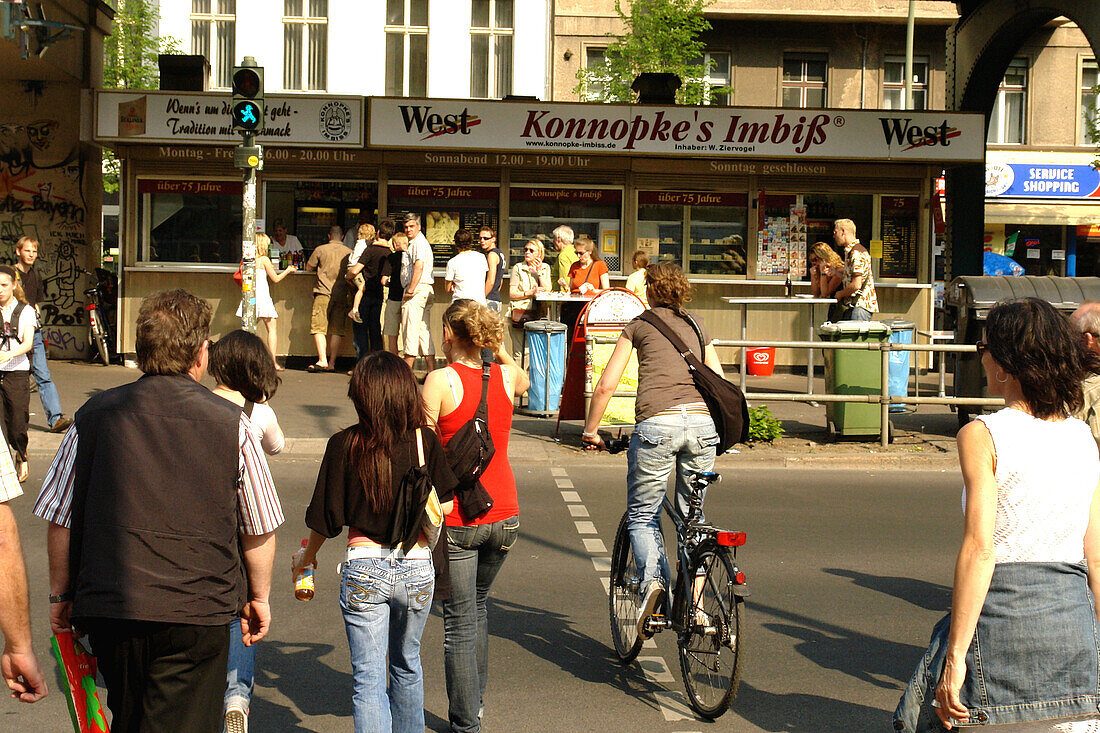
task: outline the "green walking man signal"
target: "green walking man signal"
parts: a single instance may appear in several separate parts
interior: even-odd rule
[[[246,57],[245,64],[251,60],[251,65],[244,65],[233,68],[232,79],[232,128],[234,132],[253,134],[262,130],[265,112],[263,74],[263,67],[256,66],[251,57]]]

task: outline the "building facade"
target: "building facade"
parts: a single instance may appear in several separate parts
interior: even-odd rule
[[[102,189],[99,148],[91,144],[87,131],[90,127],[90,103],[86,91],[102,85],[103,36],[109,31],[113,11],[106,3],[89,0],[55,0],[0,7],[2,13],[20,12],[13,25],[3,23],[9,34],[0,38],[0,150],[0,261],[15,262],[14,245],[21,236],[32,236],[40,241],[38,269],[44,280],[49,302],[42,306],[42,329],[53,355],[74,359],[88,354],[88,328],[82,290],[90,286],[79,270],[99,263],[91,252],[100,237],[99,214]],[[23,31],[17,25],[24,19],[36,22]]]

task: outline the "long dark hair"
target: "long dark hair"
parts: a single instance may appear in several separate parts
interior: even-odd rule
[[[1089,351],[1068,318],[1044,300],[1034,298],[1000,301],[990,310],[986,325],[986,341],[991,356],[1004,370],[1019,380],[1024,399],[1034,416],[1042,419],[1063,418],[1079,410],[1083,402],[1081,382],[1096,366],[1097,357]]]
[[[209,347],[209,371],[218,383],[243,394],[246,400],[257,403],[266,402],[274,395],[280,382],[271,353],[260,337],[253,333],[238,329],[227,334]]]
[[[354,404],[359,420],[358,425],[354,427],[349,448],[349,462],[361,481],[370,512],[385,513],[391,506],[393,498],[391,463],[395,445],[413,439],[412,432],[426,423],[424,405],[411,369],[401,358],[389,352],[381,351],[369,354],[358,361],[352,373],[347,394]]]

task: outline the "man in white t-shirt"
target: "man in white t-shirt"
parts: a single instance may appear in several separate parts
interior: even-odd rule
[[[435,358],[430,329],[430,313],[434,298],[433,276],[434,258],[431,247],[421,229],[420,216],[410,213],[405,217],[404,230],[409,242],[408,248],[402,257],[401,280],[404,290],[402,309],[402,331],[404,335],[404,353],[406,362],[412,367],[418,355],[424,357],[428,371],[435,370]]]
[[[282,219],[276,219],[274,226],[274,237],[271,245],[271,249],[276,249],[280,255],[284,253],[289,253],[302,252],[303,248],[298,238],[294,235],[288,233],[285,223]]]
[[[445,278],[447,291],[452,294],[452,302],[461,299],[473,300],[482,304],[486,303],[484,287],[489,270],[487,258],[481,251],[473,249],[473,240],[470,231],[460,229],[454,233],[454,243],[458,253],[447,262]]]

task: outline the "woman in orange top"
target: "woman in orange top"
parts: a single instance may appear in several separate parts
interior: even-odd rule
[[[578,258],[577,262],[573,263],[568,273],[572,294],[589,295],[594,295],[599,291],[610,289],[609,272],[605,263],[596,257],[594,241],[586,237],[580,237],[573,244],[574,250]]]

